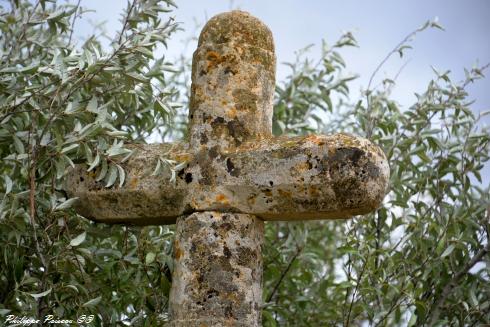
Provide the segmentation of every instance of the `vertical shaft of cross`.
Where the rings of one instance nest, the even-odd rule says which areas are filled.
[[[263,243],[263,221],[253,215],[245,214],[210,212],[198,212],[186,217],[182,217],[177,220],[177,227],[174,246],[174,269],[171,298],[169,310],[173,326],[241,326],[245,327],[254,326],[261,326],[262,274],[262,262],[261,247]]]
[[[262,22],[244,12],[234,11],[216,16],[207,23],[200,35],[198,47],[193,56],[191,99],[189,114],[190,126],[190,147],[200,154],[197,159],[201,165],[190,173],[203,187],[216,187],[215,179],[219,174],[213,172],[212,160],[224,160],[226,154],[247,141],[272,137],[272,104],[275,82],[275,58],[272,33]],[[174,274],[170,298],[170,316],[172,326],[261,326],[262,278],[262,262],[261,249],[263,242],[263,221],[254,215],[205,211],[177,219],[177,229],[174,246]]]

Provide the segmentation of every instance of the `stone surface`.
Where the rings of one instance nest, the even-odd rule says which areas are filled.
[[[272,104],[275,85],[275,58],[273,41],[271,32],[262,22],[246,13],[238,11],[215,16],[205,25],[199,39],[198,47],[193,56],[192,73],[192,86],[189,112],[190,130],[190,144],[192,149],[206,149],[219,148],[224,151],[233,149],[247,140],[269,138],[272,134]]]
[[[382,203],[389,177],[389,167],[382,151],[366,139],[344,134],[272,138],[272,119],[275,66],[274,44],[270,30],[259,20],[239,10],[213,17],[203,29],[193,59],[191,95],[189,113],[190,129],[188,142],[169,144],[133,145],[134,155],[123,165],[127,176],[123,187],[105,188],[103,184],[95,181],[96,172],[86,173],[86,166],[79,166],[68,176],[66,188],[71,197],[80,197],[75,207],[84,217],[105,223],[166,224],[177,222],[174,250],[175,265],[170,300],[171,326],[260,326],[262,260],[260,248],[263,242],[263,220],[325,219],[346,218],[374,210]],[[188,163],[178,174],[175,183],[170,182],[170,170],[153,177],[153,171],[159,157],[164,155],[176,161]]]
[[[77,167],[79,173],[71,175],[69,183],[72,187],[72,195],[79,197],[78,211],[86,217],[106,223],[165,224],[174,223],[178,216],[201,211],[217,211],[255,214],[265,220],[288,220],[348,218],[353,215],[368,213],[379,206],[385,194],[389,171],[386,159],[381,150],[364,139],[344,134],[330,136],[311,136],[290,138],[282,137],[246,142],[233,151],[226,152],[215,149],[191,152],[182,144],[169,144],[138,146],[133,156],[124,166],[127,175],[124,187],[105,188],[104,183],[95,181],[96,174],[84,174],[85,166]],[[179,172],[175,184],[170,182],[170,170],[156,176],[152,175],[158,156],[166,152],[174,160],[187,160],[188,166]]]
[[[260,326],[261,316],[260,310],[262,294],[262,265],[261,246],[263,242],[263,221],[252,215],[215,212],[211,211],[195,213],[186,217],[180,217],[178,221],[174,246],[174,269],[169,308],[169,312],[173,319],[171,326]]]

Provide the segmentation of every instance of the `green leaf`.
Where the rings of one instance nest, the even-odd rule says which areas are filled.
[[[78,143],[74,143],[62,149],[61,152],[62,154],[65,153],[69,152],[79,147],[79,144]]]
[[[127,149],[124,148],[118,145],[116,146],[111,146],[107,152],[107,155],[110,157],[116,156],[124,154],[127,154],[131,152],[131,150]]]
[[[119,165],[116,165],[117,169],[118,169],[119,181],[119,187],[122,187],[124,183],[125,179],[125,172],[123,168]]]
[[[115,183],[117,176],[117,170],[116,166],[112,165],[111,165],[109,169],[108,177],[107,178],[107,182],[105,186],[105,187],[109,187],[113,185]]]
[[[88,112],[98,113],[98,109],[97,111],[98,106],[97,99],[96,97],[92,97],[88,103],[86,108]]]
[[[14,147],[15,149],[18,154],[23,154],[25,153],[25,149],[23,144],[21,140],[15,135],[13,135],[13,139]]]
[[[142,75],[138,73],[134,72],[125,72],[125,75],[132,78],[133,79],[137,81],[145,83],[149,81],[149,79]]]
[[[443,258],[451,254],[455,248],[454,244],[452,244],[448,246],[443,253],[442,252],[441,258]]]
[[[145,261],[146,265],[148,265],[154,262],[156,255],[154,252],[149,252],[146,254]]]
[[[91,171],[92,170],[99,165],[100,161],[100,156],[98,152],[95,158],[87,170],[87,172]]]
[[[13,184],[13,182],[9,176],[8,175],[4,175],[5,187],[5,194],[9,194],[11,192]]]
[[[45,296],[49,294],[52,290],[51,288],[46,291],[42,292],[43,293],[31,294],[29,293],[30,297],[31,295],[32,297],[37,299]]]
[[[75,247],[81,244],[85,241],[86,237],[86,232],[84,232],[74,238],[70,241],[70,245],[73,247]]]
[[[105,178],[106,174],[107,174],[108,168],[107,160],[103,160],[101,170],[97,178],[96,177],[96,181],[100,181]]]
[[[88,301],[83,304],[82,303],[82,307],[94,307],[101,301],[102,297],[103,296],[99,296],[97,297],[92,299]]]
[[[55,210],[64,210],[72,207],[73,204],[77,202],[79,198],[77,197],[73,197],[61,203],[60,205],[56,206]]]
[[[158,159],[155,168],[152,173],[151,176],[155,176],[160,174],[162,169],[161,161],[162,160]]]

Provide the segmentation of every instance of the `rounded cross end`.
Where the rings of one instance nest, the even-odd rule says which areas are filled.
[[[211,18],[204,27],[199,37],[198,46],[208,43],[216,44],[233,43],[245,44],[253,47],[257,47],[269,51],[274,52],[274,44],[272,34],[270,30],[265,24],[255,17],[244,11],[236,10],[220,14]]]

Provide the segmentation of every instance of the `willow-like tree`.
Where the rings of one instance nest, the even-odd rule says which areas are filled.
[[[0,7],[0,310],[2,322],[10,315],[42,318],[49,314],[68,320],[94,314],[96,325],[127,324],[153,326],[167,321],[167,298],[171,282],[173,229],[168,227],[130,227],[99,225],[74,214],[62,189],[63,178],[74,163],[81,163],[108,187],[124,183],[125,175],[120,164],[132,154],[125,146],[126,142],[146,142],[151,135],[185,137],[189,60],[172,60],[154,55],[166,52],[166,41],[178,27],[169,15],[175,4],[170,0],[131,0],[121,18],[121,29],[102,44],[102,35],[95,35],[81,42],[75,42],[77,21],[83,18],[85,10],[79,3],[61,4],[51,1],[14,0]],[[453,82],[449,72],[435,72],[434,78],[412,106],[401,108],[390,93],[396,81],[387,78],[374,88],[371,82],[360,96],[350,94],[348,86],[354,76],[344,76],[345,64],[339,53],[343,47],[356,46],[354,37],[348,33],[330,47],[324,41],[318,62],[307,60],[307,51],[300,51],[296,61],[289,64],[290,74],[277,85],[274,116],[274,134],[334,133],[339,131],[361,133],[383,147],[391,163],[391,188],[383,207],[373,214],[344,221],[269,224],[266,228],[264,307],[264,326],[351,326],[365,324],[370,326],[417,325],[490,325],[490,216],[489,181],[483,181],[480,172],[489,159],[490,133],[480,128],[465,89],[483,76],[486,66],[467,70],[465,81]],[[161,158],[158,169],[179,170],[178,163]],[[394,48],[387,58],[408,50],[409,37]],[[430,21],[409,36],[438,24]]]

